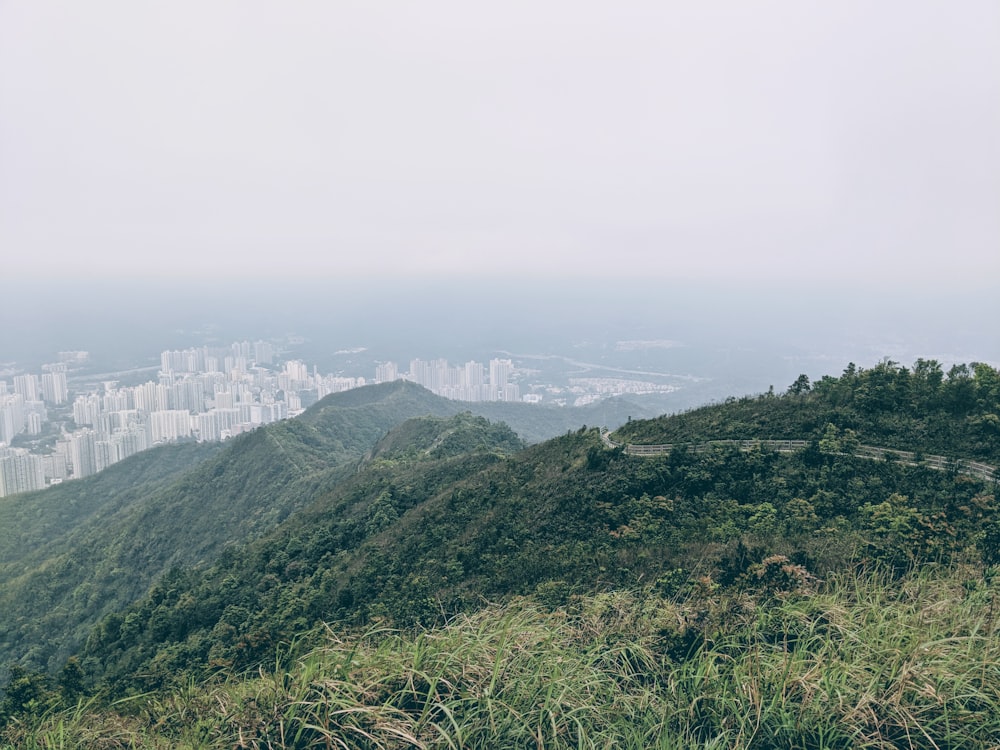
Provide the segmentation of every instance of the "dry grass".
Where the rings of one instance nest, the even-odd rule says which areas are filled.
[[[749,607],[746,598],[678,603],[631,593],[604,594],[576,602],[570,611],[549,612],[526,600],[460,618],[446,627],[414,635],[380,630],[345,638],[331,631],[325,646],[302,657],[291,668],[189,688],[166,696],[148,696],[102,710],[93,706],[46,717],[38,727],[9,727],[7,747],[28,748],[498,748],[997,748],[1000,736],[1000,640],[993,614],[998,589],[982,579],[968,579],[960,570],[921,573],[896,582],[876,576],[840,577],[803,594],[773,597]],[[687,631],[699,633],[694,650],[685,658],[675,649]]]

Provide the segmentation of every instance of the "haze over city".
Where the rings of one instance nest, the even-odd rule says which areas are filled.
[[[62,350],[87,349],[112,369],[137,365],[164,349],[292,335],[308,343],[302,358],[336,372],[336,351],[360,347],[385,360],[450,357],[458,361],[509,354],[618,357],[608,364],[715,378],[719,393],[783,386],[798,371],[820,374],[882,359],[1000,362],[998,275],[1000,267],[1000,8],[986,0],[947,7],[931,2],[847,3],[819,7],[792,2],[683,4],[507,3],[491,9],[438,1],[407,8],[367,3],[242,4],[5,3],[0,8],[0,241],[3,289],[0,361],[41,365]],[[616,341],[677,341],[654,362],[624,362]]]
[[[4,3],[0,10],[0,240],[6,280],[267,279],[291,285],[303,278],[585,278],[850,284],[859,278],[885,285],[979,286],[1000,273],[1000,51],[1000,8],[993,2],[796,3],[514,2],[488,8],[438,0],[413,6],[372,3],[170,3]]]

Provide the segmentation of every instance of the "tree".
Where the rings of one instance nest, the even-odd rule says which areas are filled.
[[[48,687],[46,675],[35,672],[30,672],[18,664],[12,664],[9,669],[9,677],[0,706],[0,726],[7,724],[11,719],[41,715],[51,705],[53,696]]]
[[[58,677],[58,685],[60,697],[66,705],[74,705],[85,692],[85,676],[76,656],[69,658],[61,670]]]
[[[972,377],[972,372],[967,364],[955,364],[948,372],[945,388],[948,403],[953,413],[958,414],[966,412],[975,404],[975,383]]]
[[[921,358],[916,361],[913,366],[911,381],[911,396],[915,407],[924,412],[928,411],[939,393],[943,382],[944,376],[941,364],[935,360],[925,360]]]
[[[793,384],[788,388],[788,393],[794,395],[801,395],[810,391],[810,380],[806,374],[800,374]]]
[[[838,454],[841,450],[840,431],[833,423],[827,423],[824,429],[823,435],[819,442],[819,449],[821,453],[828,454]]]

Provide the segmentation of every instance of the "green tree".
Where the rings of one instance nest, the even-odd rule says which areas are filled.
[[[12,664],[9,668],[9,676],[0,705],[0,728],[16,718],[21,719],[39,716],[53,704],[54,696],[49,688],[47,676],[41,673],[29,671],[19,664]]]
[[[69,658],[61,670],[58,677],[58,688],[61,699],[67,705],[73,705],[86,693],[85,680],[85,675],[77,657],[73,656]]]
[[[810,380],[806,374],[800,374],[796,380],[791,385],[788,389],[788,393],[794,395],[799,395],[807,393],[810,391]]]

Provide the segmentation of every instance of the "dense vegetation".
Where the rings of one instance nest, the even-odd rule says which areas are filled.
[[[864,444],[985,461],[994,465],[1000,464],[1000,372],[986,364],[954,365],[946,374],[935,360],[918,360],[911,369],[887,360],[867,370],[850,364],[839,377],[826,376],[811,384],[806,376],[800,376],[782,399],[769,395],[736,399],[674,416],[645,421],[632,421],[618,430],[617,439],[629,443],[662,443],[717,439],[791,439],[820,437],[829,424],[841,432],[849,430]]]
[[[120,599],[109,593],[105,603],[103,590],[88,618],[76,618],[62,606],[66,597],[75,593],[84,580],[105,576],[104,552],[113,540],[105,538],[106,532],[149,498],[158,498],[197,467],[217,455],[221,446],[190,443],[160,447],[137,455],[87,479],[66,483],[44,491],[12,496],[0,500],[0,634],[0,678],[6,661],[15,656],[34,666],[46,665],[49,655],[56,654],[56,667],[69,653],[69,649],[49,648],[67,632],[75,645],[80,643],[96,618],[132,601],[136,595]],[[74,554],[87,556],[94,569],[76,567]],[[79,591],[76,607],[88,598],[86,588]],[[88,537],[100,540],[97,545],[87,545]]]
[[[7,750],[122,748],[185,750],[208,748],[584,748],[839,748],[993,748],[1000,731],[1000,638],[997,629],[998,579],[962,569],[929,569],[892,580],[876,575],[841,575],[819,584],[779,561],[750,571],[741,588],[699,590],[684,598],[623,591],[580,597],[552,610],[523,599],[455,618],[447,626],[414,633],[375,629],[350,635],[327,631],[315,648],[290,659],[280,653],[267,670],[240,676],[219,675],[204,682],[103,707],[78,696],[72,672],[48,687],[23,675],[0,711],[22,703],[34,706],[41,718],[13,720],[0,735],[0,748]],[[68,698],[77,708],[58,708]]]
[[[38,560],[32,556],[47,546],[60,543],[60,539],[80,526],[102,518],[117,508],[133,504],[140,497],[176,480],[221,449],[221,444],[182,443],[153,448],[85,480],[62,483],[46,490],[0,498],[0,560],[5,578],[36,566]]]
[[[324,621],[359,627],[376,622],[402,626],[437,624],[453,615],[511,595],[534,594],[549,604],[560,604],[571,594],[654,582],[664,593],[678,593],[702,575],[726,586],[769,555],[782,554],[818,576],[865,561],[902,572],[920,562],[982,559],[984,524],[996,524],[997,506],[987,487],[974,479],[923,467],[825,454],[817,450],[788,454],[730,449],[647,458],[606,452],[593,429],[560,438],[503,459],[492,452],[430,460],[376,460],[261,541],[228,553],[208,571],[177,571],[159,583],[139,605],[105,620],[87,645],[85,664],[128,689],[156,689],[177,675],[222,666],[240,670],[268,657],[281,642]]]
[[[413,384],[398,382],[330,395],[297,419],[269,425],[221,445],[182,445],[159,448],[135,456],[95,476],[41,492],[5,498],[0,503],[0,679],[13,659],[28,667],[55,670],[82,644],[96,621],[147,594],[150,585],[172,568],[187,569],[213,562],[227,546],[244,543],[277,527],[283,520],[337,484],[390,428],[408,418],[427,414],[452,415],[470,405],[442,399]],[[565,420],[580,413],[531,413],[514,408],[510,421],[523,422],[531,433],[542,429],[549,418],[549,435],[565,431]]]
[[[62,746],[219,747],[488,747],[495,746],[830,747],[987,746],[1000,728],[1000,650],[994,618],[1000,558],[1000,516],[995,483],[922,464],[854,457],[848,447],[857,442],[1000,463],[992,426],[1000,409],[1000,376],[984,364],[943,374],[935,363],[918,362],[912,371],[886,362],[811,385],[802,377],[782,396],[769,394],[621,427],[617,439],[632,443],[696,443],[723,438],[796,438],[810,441],[794,454],[720,447],[641,458],[604,447],[597,430],[584,428],[526,449],[508,428],[468,415],[410,420],[375,436],[362,461],[291,486],[300,505],[200,566],[176,564],[144,597],[103,617],[76,658],[49,677],[16,668],[0,710],[11,741],[27,746],[62,737]],[[327,416],[315,409],[295,430],[324,446],[344,435],[340,407]],[[258,474],[271,470],[282,441],[269,439],[248,458]],[[357,392],[353,423],[366,425],[369,394]],[[63,707],[88,694],[100,696],[74,713]]]

